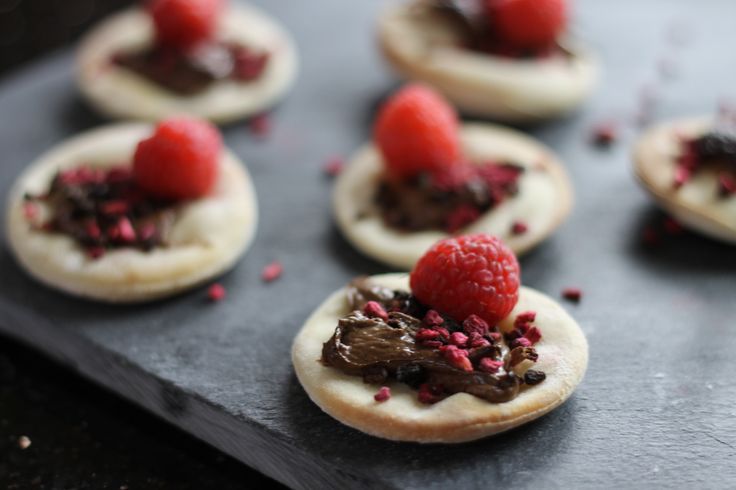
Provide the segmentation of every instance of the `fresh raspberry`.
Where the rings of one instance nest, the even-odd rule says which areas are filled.
[[[428,87],[412,84],[403,88],[391,97],[380,110],[374,128],[374,139],[384,158],[387,171],[393,176],[399,178],[409,178],[423,172],[435,173],[454,165],[461,164],[461,151],[458,130],[459,123],[455,110],[438,94]]]
[[[475,314],[492,326],[510,313],[517,301],[520,282],[520,270],[516,257],[498,238],[485,234],[475,234],[442,240],[429,249],[418,262],[411,273],[410,282],[412,291],[419,301],[451,316],[456,320],[460,321]]]
[[[149,195],[166,199],[194,199],[207,194],[215,184],[218,172],[220,155],[222,150],[222,141],[218,130],[208,122],[183,117],[168,119],[158,124],[153,135],[138,144],[134,158],[133,171],[136,182]]]
[[[152,0],[148,7],[154,23],[157,41],[162,45],[179,50],[188,50],[200,43],[213,37],[217,26],[217,22],[224,6],[223,0]]]
[[[500,41],[521,49],[542,49],[551,45],[566,26],[568,13],[567,0],[486,0],[486,10],[494,33]]]

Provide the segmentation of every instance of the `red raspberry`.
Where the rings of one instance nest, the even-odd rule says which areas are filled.
[[[539,49],[547,47],[554,42],[567,23],[567,0],[486,0],[486,8],[492,28],[499,40],[520,49]]]
[[[152,0],[148,7],[153,20],[157,39],[160,44],[179,50],[188,50],[201,42],[211,38],[214,34],[217,26],[217,21],[224,7],[224,0]]]
[[[455,110],[438,94],[431,89],[421,85],[408,85],[392,96],[380,109],[374,128],[374,139],[384,158],[387,171],[396,178],[408,178],[423,172],[436,172],[461,163],[461,151],[458,133],[458,119]]]
[[[166,199],[194,199],[207,194],[213,187],[217,178],[222,141],[218,130],[208,122],[183,117],[168,119],[158,124],[153,135],[139,143],[134,156],[133,173],[137,184],[150,195]]]
[[[510,313],[517,301],[520,282],[520,270],[516,257],[498,238],[485,234],[476,234],[447,239],[438,242],[419,260],[411,274],[410,281],[412,292],[422,303],[448,314],[459,321],[475,314],[492,326]]]

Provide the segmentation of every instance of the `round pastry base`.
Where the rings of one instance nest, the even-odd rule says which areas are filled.
[[[231,268],[248,247],[255,233],[257,221],[256,197],[250,177],[242,163],[229,151],[224,151],[220,163],[220,173],[213,191],[206,197],[180,204],[175,210],[175,219],[167,233],[167,244],[147,252],[131,248],[110,249],[99,259],[93,259],[69,236],[43,231],[32,225],[25,216],[23,208],[25,194],[38,195],[43,194],[58,171],[84,165],[99,168],[117,166],[131,161],[137,142],[151,134],[153,127],[145,124],[122,124],[97,129],[77,136],[52,149],[27,168],[17,180],[9,197],[7,217],[7,232],[10,248],[22,266],[39,281],[70,294],[108,302],[142,302],[172,295],[202,283]]]
[[[555,302],[545,295],[528,288],[521,288],[519,301],[511,314],[498,325],[505,331],[513,328],[513,320],[521,311],[536,311],[536,323],[542,332],[542,338],[535,346],[540,358],[534,367],[543,371],[548,375],[542,383],[523,389],[515,399],[502,403],[492,403],[465,393],[458,393],[432,405],[421,404],[417,399],[417,392],[402,383],[390,383],[392,397],[381,404],[372,398],[379,386],[365,384],[361,377],[347,375],[320,362],[322,346],[333,334],[339,319],[350,312],[344,290],[336,291],[312,314],[294,340],[292,351],[292,359],[297,376],[308,395],[321,409],[342,423],[374,436],[393,440],[429,443],[457,443],[477,439],[508,430],[540,417],[561,404],[570,396],[583,377],[587,366],[588,354],[587,342],[577,323]],[[404,274],[387,274],[370,278],[376,283],[394,289],[408,290],[408,276]]]
[[[461,230],[456,234],[489,233],[499,237],[518,255],[526,252],[549,236],[571,212],[573,197],[572,188],[564,168],[551,150],[535,140],[519,132],[490,124],[465,124],[461,130],[461,140],[465,154],[472,162],[505,161],[521,166],[525,169],[518,182],[519,192],[491,209],[469,226]],[[336,221],[344,236],[359,250],[366,255],[402,270],[409,270],[431,245],[451,234],[437,230],[406,232],[394,229],[386,225],[374,200],[383,172],[383,163],[379,151],[372,145],[366,145],[355,154],[335,182],[333,205]],[[522,221],[528,228],[522,235],[513,233],[512,228],[515,221]]]

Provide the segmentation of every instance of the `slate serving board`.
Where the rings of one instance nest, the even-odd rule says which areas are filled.
[[[248,163],[258,190],[262,220],[254,246],[237,268],[221,280],[230,294],[224,303],[209,305],[202,289],[173,299],[139,307],[107,306],[70,298],[34,283],[19,269],[5,248],[0,253],[0,332],[19,339],[270,476],[294,488],[454,488],[651,487],[727,488],[736,483],[736,324],[736,249],[692,234],[668,238],[660,248],[642,247],[640,236],[647,225],[659,226],[661,216],[630,175],[629,151],[633,130],[623,132],[623,141],[608,151],[595,150],[587,141],[590,125],[604,117],[633,117],[642,98],[654,94],[654,119],[711,111],[721,96],[736,96],[734,59],[736,4],[730,0],[577,1],[576,29],[599,53],[605,68],[599,91],[587,107],[574,116],[529,131],[556,149],[567,164],[576,189],[577,206],[571,218],[553,238],[522,260],[524,283],[556,296],[564,286],[581,286],[586,294],[580,306],[568,306],[587,334],[591,353],[588,375],[573,397],[562,407],[538,421],[498,437],[459,446],[400,444],[371,438],[337,423],[310,402],[296,380],[289,361],[290,341],[314,306],[357,274],[385,272],[384,267],[354,252],[336,231],[329,217],[329,184],[320,166],[332,155],[349,153],[367,138],[375,105],[395,83],[375,51],[372,21],[381,3],[328,0],[307,3],[256,1],[283,21],[297,39],[303,62],[298,86],[275,112],[273,132],[261,142],[239,124],[226,128],[227,143]],[[76,97],[69,50],[23,70],[0,84],[1,146],[0,189],[4,195],[23,167],[52,144],[102,122]],[[270,285],[260,282],[260,269],[274,258],[284,262],[285,276]]]

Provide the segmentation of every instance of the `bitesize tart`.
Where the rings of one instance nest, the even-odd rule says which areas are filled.
[[[271,18],[254,7],[217,0],[152,0],[147,6],[124,11],[105,20],[81,41],[77,60],[78,83],[83,94],[97,110],[112,118],[154,120],[178,114],[187,114],[219,122],[225,122],[258,114],[272,106],[289,89],[296,75],[297,57],[293,43],[288,34]]]
[[[128,124],[109,126],[79,135],[50,150],[25,170],[14,185],[8,201],[7,226],[10,247],[21,265],[38,280],[68,293],[108,302],[139,302],[171,295],[206,281],[232,267],[251,242],[256,228],[257,209],[254,191],[247,170],[234,154],[222,148],[216,129],[203,122],[185,119],[162,122],[157,128],[144,124]]]
[[[358,279],[340,291],[335,292],[311,315],[295,339],[291,353],[296,373],[307,394],[321,409],[343,423],[371,435],[394,440],[424,442],[465,442],[505,431],[543,415],[566,401],[582,378],[587,367],[587,343],[578,325],[562,308],[547,296],[518,284],[518,267],[511,253],[490,236],[480,235],[445,240],[429,251],[409,277],[404,274],[390,274]],[[489,262],[484,266],[476,259],[480,254]],[[497,288],[491,294],[485,286],[492,284]],[[446,310],[435,309],[435,304],[442,304]],[[453,268],[442,265],[451,260]]]
[[[647,131],[640,139],[635,147],[634,158],[636,174],[642,184],[663,208],[685,226],[715,238],[736,244],[736,129],[733,121],[721,122],[712,117],[703,116],[666,122]]]
[[[366,145],[353,156],[338,176],[333,193],[333,207],[338,226],[350,242],[363,253],[400,269],[410,269],[421,255],[436,241],[455,234],[485,232],[499,236],[518,254],[526,252],[550,235],[571,211],[573,196],[572,189],[565,171],[552,151],[532,138],[510,129],[483,123],[460,124],[451,108],[429,89],[421,86],[408,86],[397,93],[383,106],[376,122],[373,144]]]
[[[551,118],[567,112],[581,104],[591,92],[597,79],[597,62],[591,53],[564,33],[566,22],[566,1],[520,0],[498,2],[477,0],[414,0],[388,9],[379,19],[379,42],[387,60],[405,78],[426,83],[438,90],[465,113],[515,122],[526,122]]]

